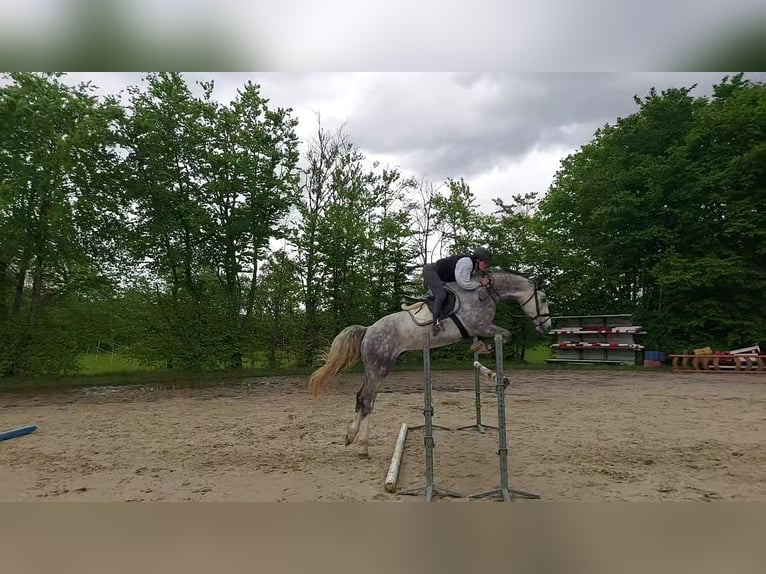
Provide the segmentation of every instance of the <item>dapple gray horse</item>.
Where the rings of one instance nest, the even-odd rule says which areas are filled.
[[[356,415],[347,430],[346,445],[352,444],[357,436],[364,455],[368,454],[369,423],[378,388],[399,356],[405,351],[423,350],[423,333],[431,328],[431,313],[424,304],[419,314],[427,315],[427,321],[417,320],[407,309],[383,317],[369,327],[354,325],[345,328],[334,339],[328,351],[321,356],[323,364],[310,376],[310,390],[313,397],[319,394],[329,378],[348,369],[362,359],[364,367],[364,381],[356,396]],[[519,302],[525,314],[531,318],[539,332],[544,333],[550,329],[550,318],[546,296],[534,280],[518,272],[502,270],[493,270],[482,273],[491,279],[488,285],[472,291],[464,291],[452,282],[445,285],[457,295],[459,303],[455,314],[462,323],[470,336],[491,337],[499,333],[508,338],[510,331],[493,324],[497,302],[510,299]],[[436,336],[431,336],[431,348],[444,347],[461,340],[463,336],[453,320],[443,320],[444,329]],[[411,310],[412,306],[402,306]]]

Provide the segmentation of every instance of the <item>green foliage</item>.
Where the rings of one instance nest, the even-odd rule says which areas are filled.
[[[407,283],[409,266],[416,251],[416,242],[412,227],[411,206],[405,195],[416,185],[413,181],[403,178],[397,170],[381,168],[378,164],[368,165],[363,155],[341,130],[331,134],[320,125],[307,151],[307,167],[303,170],[300,196],[297,206],[300,217],[290,240],[298,252],[297,263],[302,285],[302,303],[305,310],[302,363],[311,364],[321,347],[346,326],[352,324],[370,324],[382,315],[397,310],[403,287]]]
[[[116,126],[123,113],[114,98],[97,99],[88,85],[69,87],[61,83],[58,74],[15,73],[4,76],[10,83],[0,88],[0,320],[1,338],[6,343],[0,351],[0,374],[39,372],[46,373],[73,369],[71,338],[66,332],[69,322],[57,306],[66,306],[78,291],[86,292],[110,276],[120,252],[119,235],[123,195],[119,191],[122,179]]]
[[[553,356],[550,347],[546,344],[542,344],[537,346],[527,349],[525,356],[525,361],[530,364],[537,365],[545,364],[547,360]]]
[[[565,161],[540,209],[542,250],[552,271],[551,306],[563,314],[634,312],[634,319],[648,329],[647,344],[671,352],[698,345],[725,348],[764,340],[766,333],[766,256],[766,217],[764,213],[766,202],[766,87],[735,76],[716,86],[713,98],[692,98],[689,88],[671,89],[659,94],[652,90],[646,98],[636,98],[639,111],[599,130],[593,141]]]
[[[153,302],[162,312],[143,316],[148,326],[146,340],[134,346],[134,352],[153,362],[159,361],[193,370],[222,365],[241,368],[247,340],[253,328],[259,262],[268,251],[270,240],[285,235],[280,223],[295,200],[297,141],[294,131],[296,123],[285,109],[270,110],[256,85],[247,83],[228,107],[213,101],[213,83],[201,83],[202,96],[194,96],[180,74],[158,74],[147,76],[147,90],[132,89],[131,115],[125,125],[125,138],[129,151],[128,164],[132,177],[130,190],[134,208],[131,232],[133,254],[158,281]]]
[[[262,270],[256,305],[257,312],[253,326],[250,361],[253,366],[260,362],[255,356],[255,349],[267,349],[266,365],[272,368],[285,364],[292,365],[298,363],[297,351],[300,347],[294,343],[299,340],[303,327],[302,316],[300,312],[301,290],[298,269],[294,261],[289,258],[285,251],[281,250],[274,253]]]
[[[91,353],[79,356],[79,373],[83,375],[97,375],[138,372],[146,371],[148,368],[140,364],[127,358],[120,353],[105,352],[103,353]]]
[[[433,216],[436,230],[440,233],[443,251],[450,253],[471,253],[476,246],[485,243],[479,235],[482,218],[478,211],[475,196],[466,182],[462,179],[458,181],[450,179],[447,181],[448,195],[444,196],[437,194],[432,198]]]

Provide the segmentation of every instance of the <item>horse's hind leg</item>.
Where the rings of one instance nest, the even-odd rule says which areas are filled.
[[[362,413],[362,402],[361,398],[364,387],[367,383],[366,380],[356,395],[356,400],[355,415],[347,430],[345,441],[346,446],[350,445],[355,439],[359,431],[360,426],[363,414]]]
[[[372,382],[369,376],[365,374],[365,380],[356,395],[356,410],[354,418],[348,428],[345,443],[348,447],[359,435],[358,443],[362,448],[362,454],[368,456],[369,421],[375,400],[377,383]]]
[[[383,378],[387,375],[392,362],[382,364],[372,361],[365,363],[365,374],[364,381],[356,396],[356,409],[355,416],[348,428],[346,438],[346,445],[351,444],[358,437],[358,442],[362,449],[362,454],[368,456],[370,419],[377,393],[378,387]]]
[[[390,329],[382,328],[377,324],[369,328],[361,344],[360,353],[365,372],[364,381],[356,396],[356,411],[354,419],[348,428],[346,438],[346,445],[351,444],[357,437],[364,455],[368,455],[368,446],[370,419],[379,385],[389,372],[401,351],[392,344]]]
[[[362,418],[360,425],[360,431],[358,443],[360,447],[359,455],[362,457],[369,458],[369,431],[370,415]]]

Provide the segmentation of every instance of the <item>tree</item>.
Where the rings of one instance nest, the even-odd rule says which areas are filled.
[[[0,336],[0,374],[37,371],[55,372],[63,368],[76,369],[75,326],[60,323],[65,314],[55,312],[57,305],[74,300],[80,290],[108,281],[105,272],[120,252],[121,198],[121,163],[117,152],[118,134],[116,126],[123,112],[114,98],[96,98],[90,85],[66,86],[60,80],[61,74],[12,73],[4,76],[10,83],[0,89],[0,323],[3,327]],[[51,359],[40,362],[35,360],[36,352]]]
[[[433,183],[423,179],[418,186],[418,199],[416,203],[413,207],[414,213],[414,224],[418,266],[421,267],[433,259],[438,242],[431,243],[432,236],[436,231],[434,199],[438,194],[438,189],[434,187]]]
[[[298,209],[300,219],[296,221],[293,243],[298,253],[298,264],[302,273],[305,314],[305,362],[313,360],[323,340],[331,338],[344,327],[351,324],[369,324],[382,315],[398,308],[402,291],[406,283],[416,248],[410,213],[412,206],[406,199],[407,192],[415,186],[415,181],[401,177],[399,170],[381,167],[376,163],[370,164],[342,129],[330,133],[322,127],[320,119],[316,136],[308,146]]]
[[[481,225],[481,216],[479,215],[475,197],[468,184],[462,178],[458,181],[451,179],[447,180],[448,195],[435,195],[432,200],[434,220],[439,231],[442,250],[450,253],[471,252],[474,246],[484,241],[478,236]]]
[[[540,206],[541,247],[553,272],[552,299],[563,314],[632,312],[636,321],[648,328],[647,344],[674,351],[696,345],[732,346],[764,337],[763,267],[764,225],[764,132],[766,128],[764,85],[748,82],[737,76],[716,86],[713,98],[693,98],[690,88],[672,88],[659,94],[654,89],[644,98],[635,98],[639,111],[597,131],[593,140],[563,162],[549,193]]]
[[[268,255],[270,239],[285,237],[281,222],[295,201],[297,192],[297,137],[294,130],[297,123],[286,109],[269,110],[268,100],[262,97],[258,86],[249,82],[237,94],[230,106],[215,105],[208,101],[206,122],[207,152],[202,174],[206,182],[203,188],[203,202],[212,224],[209,234],[209,256],[226,298],[226,316],[229,328],[226,344],[234,350],[234,367],[241,367],[241,335],[251,326],[257,286],[258,261]],[[204,88],[212,90],[212,84],[203,84]]]
[[[531,277],[541,278],[545,269],[545,259],[540,249],[540,238],[539,229],[536,223],[536,209],[538,202],[536,193],[513,195],[509,204],[500,199],[493,200],[499,209],[493,217],[485,217],[483,225],[486,240],[494,254],[493,265],[519,271]],[[506,347],[509,357],[524,360],[526,349],[535,343],[543,340],[518,304],[511,302],[506,302],[498,308],[498,321],[511,331],[510,344]]]
[[[131,231],[134,256],[154,283],[148,293],[156,292],[156,304],[162,306],[162,324],[154,324],[145,336],[158,339],[153,346],[166,349],[166,361],[178,361],[186,368],[201,368],[209,359],[216,342],[205,327],[209,323],[205,315],[210,306],[212,278],[208,273],[207,281],[203,280],[204,269],[209,269],[205,234],[213,227],[202,199],[204,181],[201,174],[205,159],[204,115],[209,110],[205,103],[211,88],[206,86],[202,101],[194,97],[180,74],[149,74],[145,91],[131,86],[130,115],[125,125],[126,145],[129,151],[127,161],[131,175],[129,194],[132,206]]]
[[[682,187],[684,205],[677,205],[676,240],[652,272],[662,293],[662,301],[658,297],[651,318],[671,324],[666,336],[677,347],[710,345],[725,349],[766,340],[766,300],[763,295],[766,284],[766,154],[766,86],[744,80],[741,74],[724,80],[714,88],[713,97],[700,108],[683,146],[675,152],[687,162],[688,185]]]
[[[306,167],[301,170],[300,196],[296,205],[298,218],[294,223],[294,229],[291,240],[297,250],[299,267],[302,277],[305,320],[303,364],[310,364],[318,351],[322,329],[320,322],[320,313],[325,296],[324,269],[321,254],[322,246],[320,236],[322,222],[327,213],[332,201],[331,175],[339,168],[341,157],[351,145],[343,131],[329,132],[322,127],[320,117],[315,138],[308,143],[306,154]]]
[[[180,74],[154,74],[147,76],[147,90],[131,89],[131,115],[125,127],[130,154],[133,244],[135,256],[156,281],[156,303],[168,306],[159,316],[163,321],[146,334],[166,343],[168,361],[182,357],[182,365],[194,369],[224,365],[240,368],[246,349],[242,348],[253,319],[258,261],[265,256],[270,239],[284,235],[280,224],[293,202],[296,182],[297,140],[294,131],[295,123],[287,109],[270,110],[257,85],[247,83],[228,106],[213,101],[213,83],[201,82],[202,96],[194,96]]]
[[[299,354],[297,350],[301,348],[296,342],[300,337],[302,325],[300,312],[301,288],[298,271],[295,262],[290,259],[283,249],[274,253],[263,267],[258,289],[257,306],[255,310],[254,335],[263,342],[261,347],[265,347],[268,366],[273,368],[279,365],[279,355],[290,358],[292,363]]]
[[[370,305],[367,313],[376,318],[396,310],[400,307],[402,292],[407,284],[412,260],[416,258],[418,250],[416,233],[413,229],[413,216],[414,204],[407,196],[417,185],[414,180],[403,178],[397,169],[384,169],[374,175],[372,193],[374,204],[368,224],[371,242],[365,267],[371,272],[368,277]]]
[[[352,143],[343,148],[329,181],[331,199],[318,230],[319,252],[325,274],[326,292],[326,303],[330,321],[327,325],[332,333],[336,333],[349,324],[363,323],[369,319],[369,296],[370,278],[374,276],[365,264],[368,260],[367,255],[372,248],[373,232],[370,228],[371,216],[375,206],[375,198],[372,193],[375,176],[365,165],[364,157]]]

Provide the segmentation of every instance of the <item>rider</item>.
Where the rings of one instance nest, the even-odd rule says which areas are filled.
[[[434,297],[433,310],[433,334],[437,335],[442,328],[442,307],[447,295],[442,283],[454,281],[464,290],[473,290],[481,286],[486,286],[489,282],[489,277],[484,277],[478,282],[471,278],[473,272],[478,269],[483,271],[491,265],[491,253],[487,248],[477,247],[472,255],[459,254],[440,259],[433,263],[423,265],[423,278],[426,285],[431,291]]]

